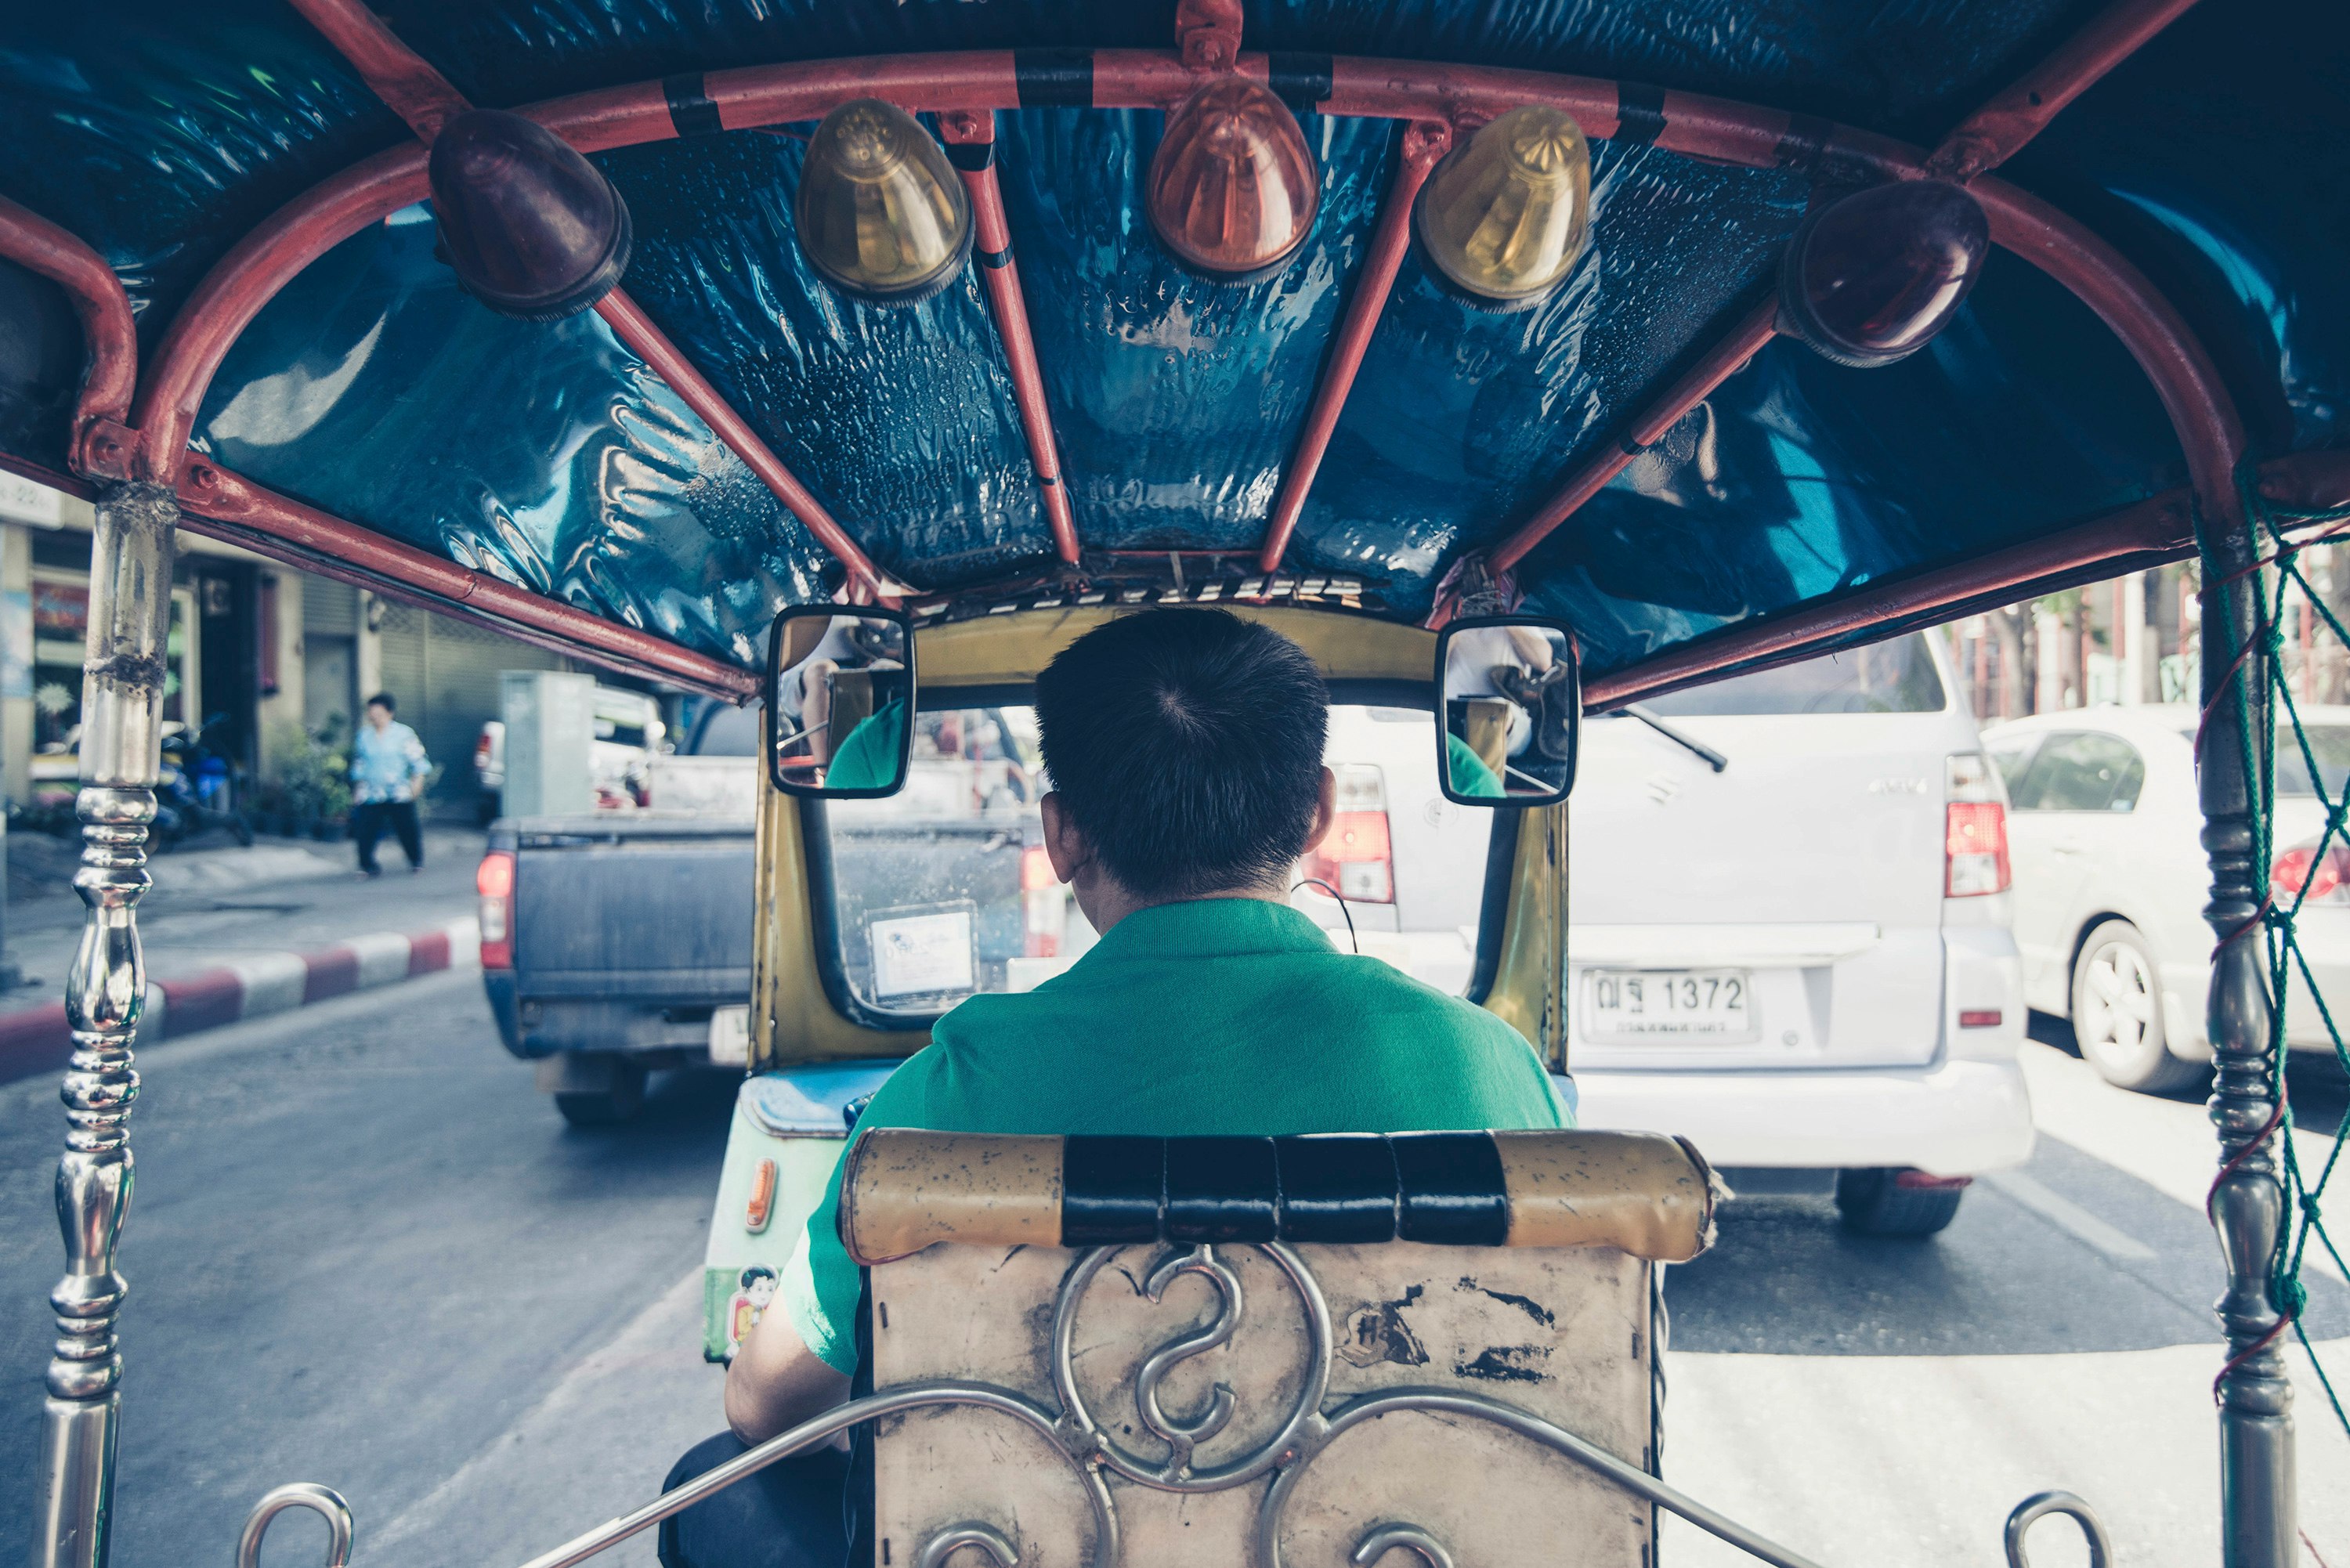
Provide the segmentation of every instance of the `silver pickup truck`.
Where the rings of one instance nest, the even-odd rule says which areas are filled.
[[[538,1085],[574,1125],[616,1124],[636,1114],[650,1070],[745,1064],[755,891],[756,710],[717,707],[700,715],[678,757],[655,763],[649,810],[495,821],[478,876],[484,984],[505,1048],[536,1065]],[[897,1002],[874,971],[870,933],[945,909],[966,912],[976,984],[991,991],[1020,985],[1023,967],[1061,950],[1064,912],[1032,897],[1041,860],[1033,731],[990,708],[959,715],[928,715],[907,790],[889,801],[805,804],[825,830],[809,834],[828,881],[847,891],[836,916],[841,961],[829,978],[853,1015],[865,999]]]

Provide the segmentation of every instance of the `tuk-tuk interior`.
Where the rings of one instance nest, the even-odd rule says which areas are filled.
[[[1001,709],[1079,631],[1124,608],[1212,603],[1268,621],[1306,648],[1334,682],[1391,685],[1450,722],[1437,636],[1500,613],[1556,629],[1589,710],[1891,636],[1975,609],[2199,552],[2203,623],[2238,655],[2203,661],[2222,1169],[2211,1203],[2232,1270],[2221,1396],[2231,1563],[2292,1561],[2291,1418],[2271,1291],[2282,1191],[2265,1149],[2282,1116],[2254,948],[2263,894],[2238,844],[2262,803],[2235,740],[2263,723],[2258,560],[2350,498],[2339,433],[2344,361],[2345,20],[2320,8],[2041,1],[1906,11],[1833,0],[1741,6],[1143,6],[870,5],[703,10],[248,0],[204,10],[131,1],[23,14],[0,41],[0,309],[23,353],[0,358],[0,465],[99,501],[82,762],[90,929],[67,999],[78,1038],[58,1201],[69,1248],[44,1428],[42,1565],[102,1563],[120,1397],[114,1331],[140,973],[134,920],[155,759],[172,530],[183,527],[616,668],[745,701],[795,607],[901,615],[920,690],[940,711]],[[928,1015],[856,995],[824,887],[827,803],[763,792],[754,1068],[899,1056]],[[1531,794],[1497,812],[1482,1001],[1563,1066],[1564,808]],[[1599,1469],[1773,1562],[1795,1562],[1661,1485]],[[949,1532],[924,1550],[1009,1561],[1010,1542]],[[1444,1561],[1441,1543],[1401,1533],[1356,1549]],[[655,1511],[554,1554],[567,1564],[653,1521]]]

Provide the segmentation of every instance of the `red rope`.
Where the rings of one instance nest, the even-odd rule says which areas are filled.
[[[2263,897],[2252,915],[2244,922],[2216,943],[2210,956],[2216,961],[2226,947],[2257,929],[2273,907],[2273,888]]]
[[[2222,1402],[2222,1387],[2227,1378],[2243,1364],[2270,1347],[2293,1323],[2293,1315],[2285,1315],[2255,1343],[2225,1363],[2212,1383],[2212,1395],[2216,1405]]]
[[[2225,671],[2211,698],[2202,705],[2194,739],[2193,755],[2199,767],[2202,760],[2204,734],[2217,704],[2230,694],[2230,687],[2259,644],[2263,626],[2256,623],[2253,637],[2248,639]]]
[[[2222,1183],[2246,1160],[2257,1151],[2282,1123],[2286,1114],[2286,1103],[2281,1094],[2274,1109],[2266,1123],[2231,1157],[2222,1164],[2208,1189],[2205,1205],[2207,1220],[2211,1219],[2211,1206]]]

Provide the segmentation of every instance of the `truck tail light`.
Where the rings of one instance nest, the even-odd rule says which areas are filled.
[[[1391,838],[1382,770],[1370,764],[1340,764],[1335,767],[1336,812],[1327,834],[1304,858],[1304,877],[1326,883],[1347,899],[1362,902],[1393,903],[1394,888]]]
[[[2271,878],[2271,893],[2280,906],[2291,907],[2296,898],[2305,905],[2350,905],[2350,847],[2337,844],[2328,847],[2321,857],[2315,846],[2298,846],[2285,851],[2273,863]]]
[[[1950,754],[1947,761],[1945,897],[1953,898],[1981,896],[2006,891],[2012,883],[2006,828],[2003,790],[1987,758],[1978,753]]]
[[[1024,956],[1035,958],[1056,957],[1066,930],[1067,898],[1053,868],[1046,850],[1041,846],[1032,846],[1023,850],[1020,870],[1024,920]]]
[[[481,963],[484,969],[513,969],[514,963],[513,900],[515,872],[515,857],[508,851],[492,851],[484,857],[477,870]]]

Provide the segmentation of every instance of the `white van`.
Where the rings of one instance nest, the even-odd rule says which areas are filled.
[[[1583,1125],[1681,1133],[1724,1168],[1836,1173],[1835,1193],[1847,1222],[1876,1234],[1928,1234],[1950,1221],[1968,1177],[2027,1158],[2033,1132],[2017,1053],[2026,1018],[2012,921],[2002,787],[1935,639],[1917,636],[1674,694],[1631,711],[1587,719],[1570,819],[1570,1056]],[[1307,867],[1345,892],[1364,948],[1447,990],[1466,990],[1473,971],[1491,815],[1442,799],[1426,713],[1334,706],[1329,759],[1339,778],[1341,828]],[[1296,901],[1329,928],[1345,923],[1333,902],[1304,892]]]

